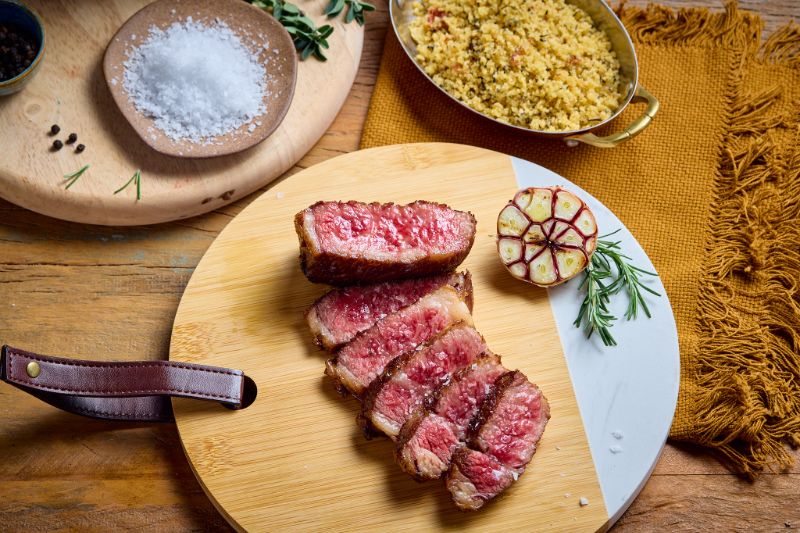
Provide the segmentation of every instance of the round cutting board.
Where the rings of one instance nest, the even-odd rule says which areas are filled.
[[[170,359],[243,369],[258,384],[258,398],[250,408],[234,412],[201,402],[173,401],[183,447],[200,482],[221,513],[237,528],[253,531],[389,530],[423,531],[449,529],[484,531],[588,531],[604,528],[621,515],[646,481],[664,445],[677,399],[679,367],[677,333],[667,297],[650,300],[653,319],[619,323],[613,329],[620,346],[607,349],[572,326],[580,299],[575,281],[547,291],[513,280],[497,259],[494,236],[497,213],[521,186],[563,184],[584,197],[596,214],[601,233],[622,228],[616,236],[638,265],[653,268],[640,246],[608,209],[565,179],[535,165],[499,153],[460,145],[432,143],[383,147],[344,155],[307,169],[272,187],[228,224],[200,262],[181,301],[174,324]],[[548,396],[552,416],[537,453],[524,475],[500,498],[476,513],[457,512],[441,482],[417,484],[394,464],[392,444],[386,439],[365,440],[355,422],[358,406],[353,399],[339,396],[322,372],[327,354],[314,347],[302,313],[327,288],[307,282],[300,270],[292,215],[318,200],[352,200],[404,203],[423,198],[475,213],[478,223],[476,242],[463,266],[473,273],[476,327],[509,369],[520,368]],[[663,286],[654,278],[651,286],[663,294]]]
[[[149,1],[144,0],[92,2],[74,0],[26,0],[41,16],[46,27],[46,55],[37,75],[20,93],[0,98],[0,195],[11,202],[52,217],[86,223],[110,225],[143,225],[191,217],[220,207],[250,193],[281,175],[302,157],[326,131],[346,99],[358,68],[363,42],[363,28],[354,23],[345,24],[342,16],[329,21],[322,13],[329,0],[305,0],[298,3],[317,23],[333,25],[327,63],[311,59],[299,62],[294,98],[287,114],[278,129],[264,141],[240,153],[208,159],[183,159],[160,154],[145,144],[121,114],[113,100],[103,76],[102,61],[106,45],[122,24]],[[70,144],[55,152],[50,148],[54,138],[64,140],[73,131],[87,148],[79,155]],[[135,187],[113,194],[130,179],[136,170],[141,170],[141,200],[137,202]],[[89,163],[90,167],[68,191],[63,177]],[[51,124],[59,124],[62,132],[54,137],[49,134]]]

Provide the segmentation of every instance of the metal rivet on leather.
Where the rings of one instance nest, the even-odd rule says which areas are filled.
[[[26,369],[28,376],[32,378],[36,378],[40,373],[40,365],[34,361],[30,361],[27,366]]]

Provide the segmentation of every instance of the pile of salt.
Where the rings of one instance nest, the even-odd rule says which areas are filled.
[[[253,53],[245,47],[233,31],[221,21],[206,26],[189,18],[184,22],[175,22],[164,31],[152,26],[144,42],[132,50],[124,64],[125,69],[123,80],[124,87],[138,111],[154,119],[154,125],[172,139],[206,143],[211,138],[231,132],[248,123],[248,132],[254,129],[253,120],[265,112],[266,72]]]

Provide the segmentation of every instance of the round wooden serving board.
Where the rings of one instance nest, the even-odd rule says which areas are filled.
[[[430,530],[453,529],[476,531],[594,531],[611,524],[635,497],[662,449],[677,397],[678,342],[667,298],[651,302],[655,321],[617,327],[621,348],[605,349],[569,326],[578,297],[574,282],[548,292],[513,280],[497,259],[494,237],[497,213],[521,185],[570,184],[545,169],[498,153],[453,144],[418,144],[383,147],[344,155],[305,170],[268,189],[226,227],[198,265],[177,311],[171,343],[170,359],[243,369],[258,384],[258,399],[246,410],[230,411],[208,403],[174,400],[175,413],[182,443],[196,475],[214,504],[235,527],[248,531]],[[473,212],[479,222],[474,248],[462,267],[473,272],[476,326],[509,369],[520,368],[549,398],[552,416],[539,449],[526,473],[501,498],[475,513],[457,512],[441,482],[418,484],[396,467],[391,443],[387,439],[365,440],[356,424],[357,402],[340,396],[322,372],[327,354],[314,347],[303,316],[306,308],[327,288],[307,282],[300,269],[292,215],[317,200],[351,200],[404,203],[423,198]],[[573,186],[592,206],[603,231],[621,223],[594,199]],[[644,266],[652,266],[634,239],[623,229],[624,246]],[[615,442],[625,452],[611,455],[607,447]]]
[[[268,139],[240,153],[208,159],[185,159],[163,155],[146,145],[120,113],[105,82],[102,69],[103,54],[110,39],[129,17],[150,2],[143,0],[91,2],[86,0],[31,0],[26,2],[41,15],[46,29],[47,51],[39,72],[23,91],[0,99],[0,197],[45,215],[77,222],[108,225],[142,225],[192,217],[237,200],[278,177],[302,157],[326,131],[346,99],[358,68],[363,40],[363,28],[354,23],[345,24],[342,16],[330,21],[322,13],[328,0],[297,0],[297,4],[315,21],[334,25],[327,62],[310,59],[299,63],[294,98],[284,121]],[[78,155],[71,144],[54,153],[50,147],[55,138],[63,140],[74,131],[87,150]],[[142,199],[137,202],[134,186],[114,196],[114,192],[127,182],[138,168],[141,172]],[[68,191],[63,177],[89,163],[90,167]],[[48,134],[51,124],[58,124],[62,131],[54,137]]]

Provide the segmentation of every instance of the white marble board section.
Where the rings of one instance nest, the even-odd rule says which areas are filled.
[[[649,285],[662,297],[646,296],[653,318],[648,319],[642,315],[636,321],[628,322],[623,317],[627,300],[624,296],[611,301],[610,310],[619,318],[611,330],[619,346],[606,348],[595,334],[587,340],[583,331],[572,325],[582,300],[577,294],[579,278],[549,290],[549,297],[600,483],[609,515],[609,527],[620,517],[642,489],[653,469],[665,444],[677,402],[680,366],[677,332],[671,307],[660,279],[652,278]],[[594,212],[602,235],[621,229],[612,239],[621,241],[624,251],[638,265],[655,272],[653,265],[640,245],[617,217],[594,197],[565,178],[541,166],[516,158],[511,158],[519,187],[561,185],[579,194]]]

